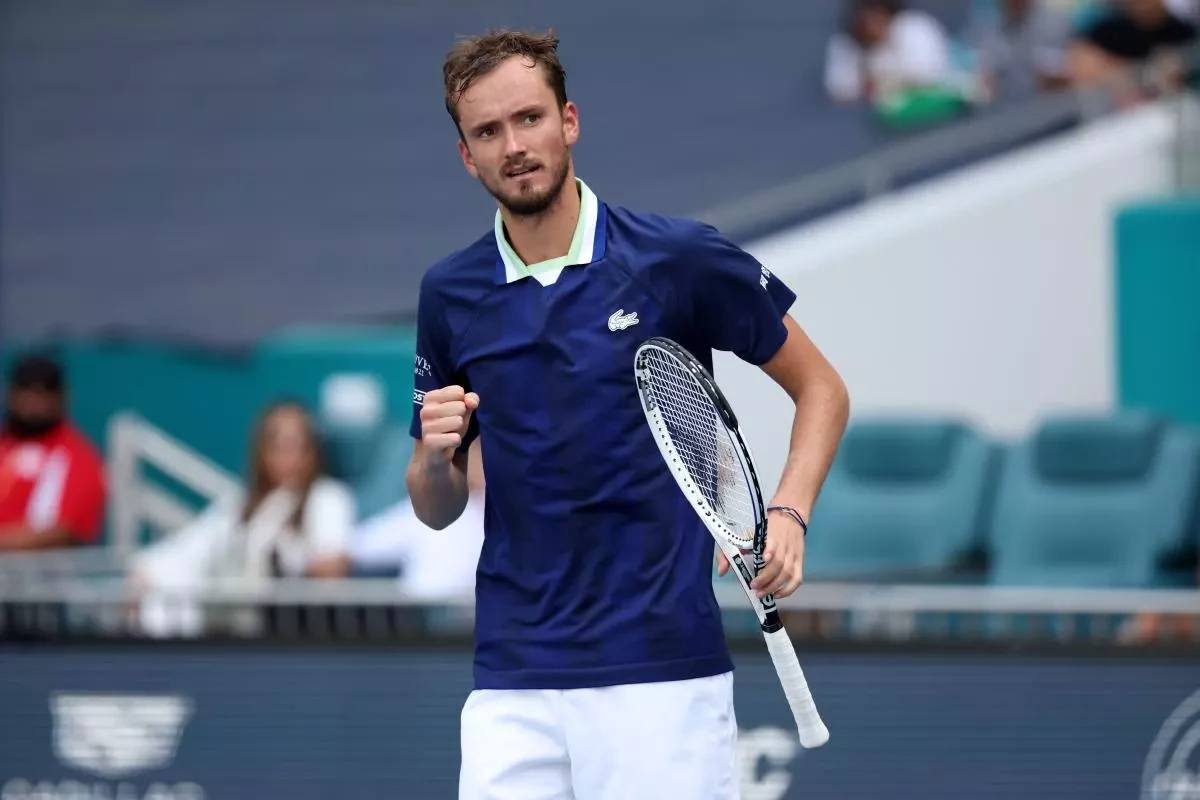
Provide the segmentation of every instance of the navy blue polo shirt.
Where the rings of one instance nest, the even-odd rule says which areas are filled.
[[[419,407],[426,391],[457,383],[481,398],[466,441],[480,437],[486,482],[484,542],[477,571],[475,685],[479,689],[563,689],[698,678],[732,670],[712,583],[713,541],[667,471],[644,418],[633,376],[634,351],[648,337],[667,336],[687,348],[711,369],[713,350],[731,351],[754,365],[769,361],[787,338],[782,318],[796,296],[758,262],[711,227],[692,220],[635,212],[604,204],[580,181],[581,215],[570,253],[556,263],[529,270],[509,247],[499,219],[493,231],[429,269],[420,290],[412,436],[420,437]]]

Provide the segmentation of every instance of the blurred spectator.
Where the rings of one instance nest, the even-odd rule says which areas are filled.
[[[469,449],[467,479],[470,492],[464,512],[453,524],[442,530],[431,529],[419,520],[413,511],[411,501],[406,499],[364,522],[351,542],[349,560],[356,575],[399,570],[399,588],[404,594],[425,600],[446,599],[470,594],[474,591],[475,575],[483,539],[485,486],[479,440]]]
[[[1077,87],[1102,87],[1111,90],[1118,105],[1129,105],[1180,85],[1185,73],[1179,49],[1195,42],[1197,27],[1175,15],[1164,0],[1117,0],[1109,10],[1089,25],[1070,47],[1068,65],[1071,81]],[[1143,68],[1142,83],[1151,86],[1149,90],[1139,87],[1130,71],[1135,65]]]
[[[1042,91],[1062,89],[1069,85],[1067,69],[1067,51],[1073,31],[1072,15],[1062,8],[1049,5],[1041,0],[997,0],[993,13],[978,15],[973,19],[967,38],[976,58],[977,70],[986,94],[991,97],[1029,96]]]
[[[843,29],[832,37],[827,46],[825,70],[825,87],[831,97],[840,102],[876,101],[889,94],[903,90],[941,87],[949,84],[951,67],[949,38],[941,24],[927,12],[905,9],[898,0],[852,0],[848,8]]]
[[[219,499],[190,523],[136,555],[131,577],[136,592],[185,593],[200,589],[213,580],[252,584],[282,577],[332,578],[345,576],[345,554],[357,513],[353,496],[345,485],[322,474],[319,439],[312,419],[298,403],[284,402],[268,407],[256,428],[247,473],[249,486],[235,496]],[[150,627],[179,610],[161,606],[154,609],[143,606],[143,621]]]
[[[99,537],[105,514],[106,490],[103,459],[95,446],[67,420],[65,379],[60,365],[51,358],[34,355],[16,361],[9,375],[3,429],[0,433],[0,551],[27,550],[63,547],[78,543],[91,544]]]
[[[1194,641],[1200,638],[1200,617],[1188,615],[1142,614],[1132,618],[1125,623],[1118,632],[1118,641],[1127,644],[1143,645],[1163,641]]]

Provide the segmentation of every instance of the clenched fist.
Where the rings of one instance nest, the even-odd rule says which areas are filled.
[[[454,385],[427,392],[420,412],[422,441],[427,453],[436,458],[449,462],[463,441],[473,412],[479,406],[479,396],[473,392],[465,392],[463,387]]]

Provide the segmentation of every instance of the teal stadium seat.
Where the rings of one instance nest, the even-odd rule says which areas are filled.
[[[1106,418],[1048,418],[1033,435],[1015,446],[1006,461],[992,519],[992,582],[1001,585],[1139,588],[1164,584],[1163,560],[1193,536],[1198,472],[1198,451],[1195,434],[1150,414],[1129,412]]]
[[[873,420],[853,423],[847,431],[818,502],[806,548],[806,578],[814,580],[847,579],[872,575],[908,576],[905,580],[940,579],[949,568],[963,564],[982,547],[981,523],[985,516],[998,449],[968,426],[954,421],[926,420]]]
[[[358,504],[359,520],[370,517],[401,501],[407,496],[405,474],[413,448],[413,442],[406,425],[387,423],[376,425],[355,425],[326,423],[322,428],[325,447],[326,465],[331,475],[347,483],[354,493]]]

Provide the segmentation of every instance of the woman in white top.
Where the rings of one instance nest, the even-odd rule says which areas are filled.
[[[217,583],[228,586],[251,586],[277,578],[336,578],[346,575],[346,549],[358,515],[353,495],[345,485],[321,474],[320,440],[312,419],[301,405],[288,401],[269,406],[257,425],[250,457],[247,486],[232,496],[218,499],[194,520],[138,554],[132,568],[133,585],[142,595],[142,624],[150,633],[173,634],[197,630],[204,622],[193,603],[180,602],[186,595]],[[257,616],[240,612],[234,616],[250,625]]]

